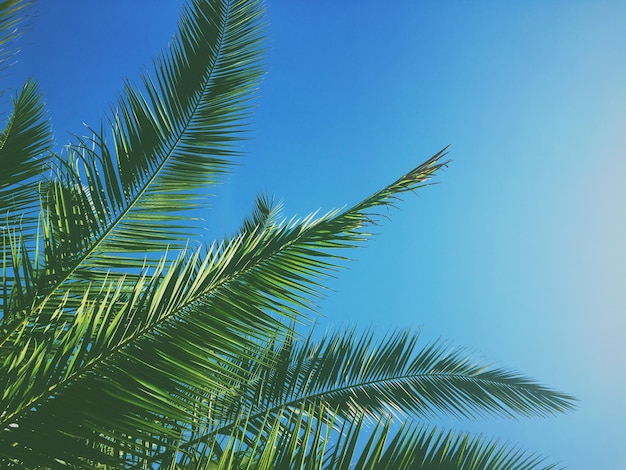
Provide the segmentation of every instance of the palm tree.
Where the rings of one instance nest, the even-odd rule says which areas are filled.
[[[350,331],[324,335],[318,340],[297,335],[293,324],[312,315],[316,297],[323,293],[324,280],[346,261],[346,249],[361,246],[371,235],[368,231],[404,193],[423,187],[444,162],[445,148],[398,180],[348,209],[284,220],[280,207],[267,197],[258,197],[253,211],[236,234],[208,244],[195,241],[194,209],[205,205],[205,192],[232,164],[245,113],[262,73],[263,6],[256,0],[193,0],[182,12],[177,37],[136,85],[129,83],[102,125],[87,137],[78,137],[56,154],[37,85],[31,80],[18,92],[0,141],[0,208],[2,243],[2,294],[0,302],[0,463],[7,468],[296,468],[533,468],[545,461],[534,454],[486,440],[421,424],[438,417],[539,416],[571,410],[573,399],[511,371],[490,368],[474,361],[468,353],[434,344],[419,346],[416,332],[398,331],[382,338]],[[12,34],[30,4],[28,0],[0,1],[0,42],[10,55]]]

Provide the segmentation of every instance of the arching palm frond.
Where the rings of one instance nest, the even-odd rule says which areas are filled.
[[[183,255],[169,266],[165,259],[153,273],[137,277],[133,291],[128,291],[126,281],[115,276],[101,286],[94,284],[79,297],[69,289],[63,301],[72,303],[72,316],[67,315],[65,305],[61,303],[52,314],[42,305],[37,317],[15,336],[13,354],[6,359],[3,383],[6,387],[3,423],[8,431],[6,439],[33,447],[26,436],[45,430],[52,436],[45,443],[57,443],[49,449],[68,449],[62,443],[69,439],[76,441],[89,435],[85,443],[107,445],[113,440],[131,460],[161,453],[175,444],[193,422],[207,415],[206,391],[221,390],[222,407],[230,407],[240,399],[239,390],[251,378],[248,371],[236,366],[242,359],[258,359],[258,351],[267,339],[285,329],[284,318],[298,319],[311,304],[310,297],[320,293],[320,279],[336,268],[344,254],[333,254],[334,249],[358,246],[369,237],[366,227],[373,222],[379,209],[394,202],[400,194],[422,186],[441,165],[442,151],[387,187],[350,209],[332,212],[319,218],[312,216],[289,222],[280,221],[276,212],[265,199],[259,199],[255,212],[234,237],[203,252],[199,250],[190,256]],[[66,419],[62,425],[51,418],[71,403],[77,414],[77,421]],[[165,430],[156,434],[154,423],[159,423]],[[5,454],[12,455],[20,449],[14,446]],[[67,461],[69,456],[59,455],[54,458]],[[231,374],[223,362],[233,364]],[[28,339],[38,338],[36,347]],[[106,405],[107,412],[95,411]]]
[[[183,10],[177,36],[136,86],[129,83],[99,130],[68,145],[62,155],[51,156],[50,134],[35,84],[28,82],[15,101],[7,129],[0,136],[0,157],[9,170],[0,175],[0,213],[2,217],[2,316],[0,320],[0,466],[20,468],[250,468],[412,468],[424,464],[434,468],[533,467],[539,458],[486,441],[410,425],[394,428],[392,417],[423,419],[441,415],[463,418],[486,416],[539,416],[571,409],[572,398],[546,388],[516,373],[475,364],[460,350],[447,349],[437,343],[416,351],[417,335],[399,332],[376,342],[371,335],[336,334],[319,341],[295,339],[293,324],[306,319],[325,290],[324,281],[346,262],[346,249],[363,245],[372,235],[370,230],[404,193],[423,187],[444,164],[445,149],[388,186],[350,208],[284,220],[279,205],[262,196],[237,233],[207,245],[194,240],[194,210],[205,205],[206,191],[231,166],[251,95],[261,75],[263,8],[257,0],[193,0]],[[25,2],[0,0],[0,46],[3,29]]]
[[[101,131],[72,148],[69,158],[85,171],[78,176],[91,199],[98,217],[93,221],[93,232],[100,235],[99,240],[84,253],[86,257],[107,253],[157,253],[157,260],[163,251],[163,244],[182,249],[186,247],[193,229],[188,223],[188,210],[205,206],[206,188],[216,182],[232,163],[232,157],[237,154],[233,145],[240,137],[249,99],[261,76],[260,60],[263,24],[261,20],[262,11],[258,1],[194,1],[192,6],[183,10],[179,27],[179,35],[170,43],[168,51],[155,60],[153,75],[143,74],[140,88],[128,83],[110,118],[110,132]],[[124,260],[124,267],[131,269],[141,265],[141,261],[132,262],[132,256]],[[87,263],[83,268],[98,268]]]
[[[35,274],[22,290],[32,293],[20,310],[12,314],[28,320],[27,308],[45,305],[56,308],[47,298],[61,298],[71,286],[83,281],[92,282],[117,274],[132,287],[146,260],[152,265],[157,265],[169,245],[170,252],[185,249],[193,231],[188,210],[198,206],[204,198],[207,185],[214,183],[230,164],[235,153],[233,143],[238,139],[250,96],[261,75],[259,66],[263,24],[261,20],[262,9],[257,1],[225,2],[215,0],[194,2],[183,10],[177,36],[155,62],[153,74],[143,74],[140,87],[129,83],[101,131],[67,146],[63,156],[55,160],[55,172],[40,192],[44,209],[41,225],[42,240],[37,253],[30,253],[30,259],[40,259],[37,268],[29,267]]]
[[[261,370],[259,377],[244,399],[249,408],[260,410],[261,414],[274,408],[298,406],[301,402],[318,401],[333,409],[340,418],[350,419],[352,415],[363,415],[377,421],[386,416],[416,416],[423,420],[445,416],[460,419],[475,419],[487,416],[527,417],[552,415],[573,409],[574,397],[551,390],[516,372],[492,367],[475,359],[462,348],[454,349],[435,342],[418,349],[418,334],[400,331],[388,335],[377,341],[371,333],[357,336],[354,331],[333,333],[316,342],[310,338],[301,344],[297,341],[286,341],[276,353],[278,364]]]
[[[240,367],[249,370],[251,380],[239,387],[239,398],[228,402],[218,400],[211,410],[212,424],[180,445],[178,450],[196,458],[199,449],[214,449],[221,437],[237,435],[245,443],[271,441],[274,430],[268,423],[298,421],[299,425],[329,431],[338,423],[370,422],[377,423],[393,418],[427,421],[445,416],[460,419],[474,419],[487,416],[514,417],[546,416],[573,409],[575,400],[571,396],[551,390],[516,372],[490,367],[474,359],[465,350],[448,348],[436,343],[418,348],[418,335],[405,331],[395,332],[377,341],[371,333],[358,336],[352,331],[327,335],[317,342],[310,338],[303,342],[289,338],[268,349],[262,357],[242,359]]]

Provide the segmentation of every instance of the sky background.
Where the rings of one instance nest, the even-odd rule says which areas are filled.
[[[449,143],[451,163],[418,197],[408,196],[366,249],[351,253],[357,260],[328,285],[334,290],[320,305],[325,317],[319,321],[321,329],[357,324],[382,330],[420,326],[425,341],[441,338],[466,347],[488,361],[522,371],[548,385],[575,395],[581,401],[576,412],[551,418],[514,421],[491,419],[474,423],[445,421],[441,424],[461,430],[483,431],[550,457],[574,469],[626,469],[623,439],[626,420],[626,247],[626,1],[395,1],[268,0],[268,73],[261,86],[254,113],[252,139],[244,144],[240,168],[220,187],[207,216],[209,235],[219,238],[233,231],[251,208],[256,193],[269,192],[284,200],[286,216],[353,204],[399,177]],[[121,89],[124,77],[135,78],[172,36],[182,0],[99,1],[57,0],[39,4],[17,62],[2,82],[17,89],[28,75],[38,79],[60,147],[73,133],[84,134],[83,122],[96,127]]]

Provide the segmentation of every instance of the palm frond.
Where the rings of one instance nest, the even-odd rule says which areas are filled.
[[[16,312],[23,310],[35,294],[38,261],[36,243],[40,209],[40,187],[51,157],[52,137],[37,85],[29,80],[13,101],[13,110],[4,129],[0,134],[0,165],[3,169],[0,173],[0,236],[2,244],[0,248],[0,256],[2,283],[2,295],[0,299],[0,337],[11,329],[10,325],[18,319]]]
[[[240,137],[241,126],[251,95],[261,74],[259,66],[262,36],[262,8],[258,1],[213,1],[193,1],[183,9],[178,34],[155,62],[153,75],[143,74],[140,87],[128,84],[106,125],[90,138],[79,138],[55,164],[55,175],[42,189],[43,205],[41,254],[38,269],[30,268],[36,275],[33,292],[24,304],[55,306],[47,301],[48,297],[59,299],[71,285],[81,281],[87,283],[118,273],[132,287],[147,258],[152,265],[157,265],[168,245],[172,251],[186,249],[193,228],[186,210],[201,205],[206,184],[214,183],[230,164],[235,151],[233,145]],[[28,321],[28,313],[24,307],[11,315]]]
[[[204,469],[255,470],[285,469],[370,470],[409,470],[413,469],[448,470],[454,469],[463,470],[549,470],[557,468],[556,464],[547,462],[545,457],[480,436],[474,437],[469,434],[443,430],[432,426],[410,424],[394,425],[390,419],[383,419],[371,427],[364,415],[346,422],[328,421],[326,416],[335,416],[333,409],[306,403],[286,414],[287,408],[282,408],[280,413],[264,415],[260,425],[264,431],[261,437],[255,436],[259,429],[250,426],[250,416],[241,416],[231,433],[225,436],[215,436],[210,440],[199,443],[191,450],[179,451],[170,458],[171,468],[183,470],[200,468]]]
[[[89,139],[82,139],[68,150],[69,164],[79,169],[72,174],[76,181],[71,185],[84,190],[96,215],[89,221],[91,245],[81,248],[82,262],[76,269],[97,269],[97,256],[104,253],[141,254],[156,252],[159,260],[165,242],[172,248],[185,249],[193,229],[187,210],[205,206],[207,187],[219,181],[219,176],[228,169],[236,152],[234,144],[240,137],[251,94],[261,75],[260,60],[262,37],[262,10],[258,1],[193,1],[191,7],[183,9],[177,35],[163,54],[155,60],[153,75],[143,74],[140,87],[128,83],[112,114],[109,132],[101,131]],[[140,267],[142,260],[132,262],[136,257],[126,256],[124,266],[130,269]],[[66,234],[75,238],[81,234]]]
[[[345,435],[340,438],[325,469],[343,469],[356,468],[366,470],[418,469],[433,470],[480,470],[484,469],[503,470],[521,470],[542,469],[547,470],[555,468],[555,464],[547,463],[545,458],[518,448],[503,445],[494,439],[486,439],[481,436],[473,437],[470,434],[441,430],[425,425],[402,425],[400,429],[393,434],[390,420],[385,420],[376,425],[374,429],[364,429],[362,420],[351,423]],[[353,444],[356,436],[363,432],[369,437],[363,445],[358,447]]]
[[[223,2],[216,1],[194,1],[183,10],[178,36],[156,62],[152,78],[146,73],[142,80],[144,92],[129,84],[110,120],[111,128],[67,147],[65,155],[55,160],[55,172],[36,195],[42,199],[43,213],[39,221],[40,236],[35,253],[26,252],[21,246],[25,230],[16,230],[3,237],[8,247],[3,256],[5,288],[3,299],[22,298],[21,302],[6,309],[5,318],[12,318],[12,325],[0,331],[0,344],[9,341],[22,322],[35,323],[34,313],[44,306],[50,309],[43,317],[51,318],[61,303],[68,317],[80,306],[82,295],[65,295],[82,282],[82,288],[92,292],[101,290],[87,287],[93,282],[104,282],[115,274],[125,281],[128,292],[132,292],[146,261],[156,267],[169,246],[172,252],[185,248],[189,238],[190,221],[178,212],[196,204],[202,192],[200,185],[214,180],[228,165],[239,130],[235,121],[244,117],[250,94],[260,77],[261,5],[255,0]],[[106,144],[107,136],[113,141],[112,149]],[[19,259],[13,259],[15,253],[25,254]],[[11,263],[21,268],[12,269]]]
[[[239,389],[240,397],[231,405],[212,409],[213,425],[207,435],[194,436],[182,445],[183,449],[231,431],[241,414],[247,415],[246,428],[267,438],[262,424],[269,415],[281,415],[284,420],[292,419],[291,414],[305,406],[311,411],[308,417],[299,416],[302,420],[323,419],[318,425],[330,426],[337,420],[349,422],[365,418],[371,422],[379,422],[388,418],[431,420],[446,416],[461,419],[475,419],[490,415],[510,418],[521,416],[546,416],[574,409],[575,399],[565,394],[551,390],[516,372],[490,367],[473,359],[464,349],[454,349],[435,343],[418,348],[418,335],[407,331],[400,331],[387,335],[377,342],[371,332],[358,336],[352,331],[327,335],[319,341],[313,341],[310,336],[304,343],[288,336],[284,342],[277,342],[256,359],[242,359],[240,367],[249,371],[247,385]],[[332,410],[332,414],[325,415],[322,410]]]
[[[337,407],[340,416],[349,417],[352,413],[363,414],[377,420],[386,415],[416,415],[426,420],[444,415],[460,419],[475,419],[491,415],[508,417],[523,416],[544,416],[563,412],[573,409],[575,400],[572,396],[551,390],[516,372],[492,367],[477,361],[462,348],[453,349],[436,343],[417,349],[418,335],[405,331],[399,331],[384,337],[380,343],[375,342],[372,333],[357,336],[353,331],[336,333],[317,342],[309,339],[301,345],[296,342],[285,344],[287,350],[278,353],[284,362],[276,369],[268,369],[269,374],[259,381],[258,388],[251,391],[249,400],[262,408],[272,408],[272,404],[283,406],[291,406],[305,400],[319,400],[331,407]]]
[[[4,129],[0,134],[0,162],[2,169],[0,176],[0,215],[4,224],[5,218],[16,219],[27,217],[36,221],[39,211],[39,195],[37,185],[48,168],[52,139],[50,127],[44,111],[40,93],[36,84],[32,81],[27,81],[20,93],[13,99],[13,110]],[[32,229],[33,222],[24,224],[24,229]]]
[[[193,0],[183,10],[177,36],[136,86],[130,82],[98,132],[70,143],[63,155],[50,157],[50,134],[35,84],[28,82],[17,98],[6,130],[0,136],[0,158],[9,170],[0,176],[0,214],[5,222],[2,233],[2,316],[0,320],[0,466],[27,468],[150,468],[155,465],[184,468],[406,468],[421,464],[437,468],[533,468],[541,460],[522,451],[505,449],[493,442],[406,424],[390,440],[393,415],[428,418],[442,414],[458,417],[542,415],[570,410],[573,400],[514,372],[486,367],[469,360],[464,351],[447,349],[436,343],[415,352],[417,335],[395,332],[376,345],[372,335],[336,334],[320,342],[295,340],[292,325],[310,315],[327,279],[347,260],[345,249],[360,246],[373,235],[370,231],[404,193],[425,186],[443,163],[446,148],[387,187],[348,209],[284,220],[280,208],[267,197],[258,197],[254,210],[235,235],[205,246],[189,247],[195,223],[192,210],[205,206],[205,188],[216,183],[233,162],[252,92],[261,75],[262,4],[255,0]],[[27,2],[0,0],[0,46],[3,32]],[[42,173],[53,163],[51,176],[43,180]]]
[[[12,340],[12,355],[6,358],[3,383],[7,388],[2,426],[17,424],[20,430],[28,430],[33,418],[41,431],[40,419],[61,405],[78,402],[86,396],[94,396],[94,403],[108,403],[112,413],[93,413],[86,403],[74,406],[82,411],[81,425],[124,444],[128,455],[157,454],[170,447],[189,423],[197,418],[198,410],[206,410],[206,390],[224,390],[220,398],[225,407],[238,398],[240,383],[251,378],[241,368],[225,376],[223,362],[258,357],[254,346],[286,329],[282,318],[296,319],[303,315],[303,308],[311,308],[310,296],[320,292],[319,279],[337,267],[333,249],[359,246],[369,235],[364,228],[376,220],[374,211],[395,200],[400,193],[420,187],[440,165],[441,152],[416,169],[349,210],[289,222],[279,222],[278,215],[263,198],[241,233],[229,240],[189,256],[183,254],[169,268],[164,257],[156,272],[135,279],[134,290],[128,291],[126,281],[113,276],[108,284],[97,283],[88,291],[80,283],[75,292],[68,288],[62,302],[51,312],[44,304]],[[70,437],[77,423],[69,421],[67,427],[56,424],[49,432]],[[154,422],[171,431],[155,434]],[[38,339],[37,347],[22,338],[22,332],[29,332],[23,338]],[[73,315],[66,314],[68,304]]]

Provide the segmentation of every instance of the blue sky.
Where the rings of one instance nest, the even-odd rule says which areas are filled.
[[[577,412],[549,419],[445,424],[459,429],[480,430],[557,459],[573,469],[626,469],[623,441],[626,344],[626,105],[626,3],[617,1],[419,2],[268,0],[268,71],[256,102],[251,140],[245,143],[241,167],[220,187],[207,221],[210,235],[218,237],[230,232],[252,205],[255,194],[267,191],[284,200],[287,216],[352,204],[397,178],[449,143],[451,166],[436,177],[438,183],[405,200],[377,237],[330,286],[333,290],[322,303],[322,329],[355,324],[386,330],[396,327],[421,327],[424,340],[442,338],[476,351],[477,356],[522,371],[555,388],[572,393],[581,400]],[[83,133],[82,122],[95,126],[121,89],[124,77],[134,78],[173,34],[181,0],[100,1],[59,0],[40,4],[18,61],[3,82],[16,87],[30,74],[40,81],[59,146],[69,139],[69,133]]]

